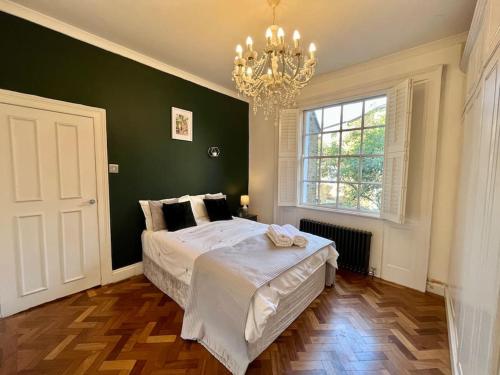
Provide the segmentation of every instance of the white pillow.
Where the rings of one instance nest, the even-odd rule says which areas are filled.
[[[149,200],[140,200],[139,202],[143,212],[145,219],[146,226],[146,230],[151,231],[153,231],[153,226],[152,217],[149,205]],[[189,195],[185,195],[178,198],[178,202],[183,202],[190,201],[190,197]],[[164,203],[168,203],[170,201],[176,198],[168,198],[160,200],[160,202]]]
[[[208,215],[205,204],[203,200],[206,199],[216,199],[227,198],[223,193],[210,194],[206,194],[202,194],[194,196],[190,196],[191,204],[194,216],[196,220],[201,222],[200,219],[208,218]]]
[[[151,213],[148,200],[140,200],[139,202],[145,218],[146,230],[151,231],[153,230]]]
[[[203,200],[205,198],[205,194],[200,194],[202,195],[190,196],[191,205],[195,219],[199,219],[201,218],[208,217],[208,214],[204,203]]]
[[[178,202],[180,203],[188,201],[190,201],[190,197],[189,195],[185,195],[183,196],[182,196],[178,198]]]
[[[221,191],[220,193],[212,194],[205,194],[205,199],[222,199],[222,198],[226,199],[226,195],[224,195]]]

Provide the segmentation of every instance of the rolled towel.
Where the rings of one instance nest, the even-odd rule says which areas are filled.
[[[287,231],[290,236],[292,239],[294,245],[301,247],[306,247],[308,244],[308,240],[306,236],[296,228],[293,226],[289,224],[285,224],[282,228]]]
[[[290,247],[293,245],[293,241],[292,237],[288,234],[288,231],[287,231],[278,225],[274,224],[272,224],[268,226],[267,234],[269,238],[273,241],[276,246],[281,247]]]

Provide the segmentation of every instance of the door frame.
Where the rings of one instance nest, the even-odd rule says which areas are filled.
[[[94,124],[95,160],[98,222],[98,236],[100,265],[101,285],[109,283],[113,281],[111,250],[109,194],[108,169],[107,144],[106,121],[106,112],[104,109],[66,102],[23,93],[0,89],[0,103],[13,105],[49,111],[81,116],[91,118]]]

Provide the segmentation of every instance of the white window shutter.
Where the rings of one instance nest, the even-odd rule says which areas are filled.
[[[278,206],[295,206],[297,199],[297,169],[298,139],[299,111],[296,109],[289,109],[280,111],[279,128],[278,172]]]
[[[405,80],[391,89],[387,98],[387,110],[385,136],[385,149],[382,206],[381,216],[390,221],[402,224],[405,218],[405,212],[410,139],[411,127],[412,91],[412,84],[411,80]]]

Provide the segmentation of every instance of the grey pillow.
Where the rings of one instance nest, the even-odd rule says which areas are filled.
[[[163,210],[162,211],[163,204],[172,204],[178,202],[178,198],[174,198],[170,199],[166,199],[159,201],[149,201],[149,205],[151,214],[152,222],[152,230],[155,231],[165,230],[167,229],[165,220]]]

